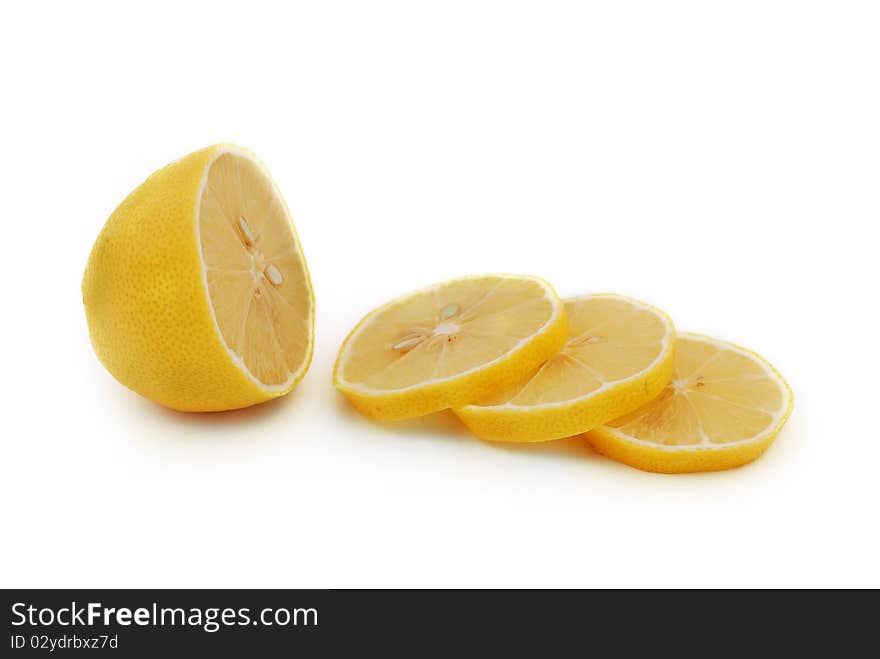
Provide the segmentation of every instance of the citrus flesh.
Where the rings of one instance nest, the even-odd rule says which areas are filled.
[[[771,444],[790,415],[793,405],[793,394],[782,376],[765,360],[756,354],[733,344],[694,334],[679,334],[672,380],[658,397],[639,409],[587,434],[586,438],[597,451],[631,466],[648,471],[671,473],[721,470],[743,465],[759,457]]]
[[[498,441],[525,442],[553,440],[582,433],[639,407],[661,391],[671,377],[675,340],[673,323],[665,313],[645,303],[621,296],[608,294],[571,298],[564,301],[569,323],[569,335],[563,347],[539,368],[511,386],[485,397],[478,403],[457,408],[455,412],[474,434],[483,439]]]
[[[463,404],[517,381],[557,351],[566,340],[567,322],[563,305],[549,284],[539,278],[513,275],[487,275],[461,278],[432,286],[401,297],[368,314],[351,332],[341,347],[334,372],[334,385],[365,415],[380,420],[411,418]]]
[[[287,394],[306,372],[312,356],[314,305],[309,275],[293,224],[280,193],[262,164],[249,151],[230,145],[216,145],[191,154],[154,173],[122,202],[105,224],[90,255],[82,286],[90,337],[99,359],[117,380],[151,400],[181,411],[212,411],[240,408]]]
[[[199,235],[208,292],[218,327],[227,346],[236,360],[264,386],[284,388],[300,371],[311,348],[311,319],[312,293],[304,263],[286,208],[270,180],[255,161],[240,154],[223,153],[212,162],[201,198],[199,218]]]

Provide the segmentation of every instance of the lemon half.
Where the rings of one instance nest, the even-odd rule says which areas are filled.
[[[98,358],[118,381],[144,396],[170,408],[188,411],[217,411],[244,407],[288,393],[307,371],[313,351],[314,299],[308,270],[289,211],[268,172],[253,154],[236,146],[221,144],[197,151],[157,171],[127,197],[106,222],[92,250],[81,287],[91,340]]]

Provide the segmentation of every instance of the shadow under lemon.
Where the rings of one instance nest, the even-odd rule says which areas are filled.
[[[268,422],[280,414],[298,405],[303,395],[301,391],[303,383],[302,383],[289,394],[247,407],[233,410],[210,412],[192,412],[178,411],[160,405],[140,396],[136,397],[142,407],[149,410],[151,414],[159,413],[160,417],[172,423],[193,426],[231,428],[229,427],[246,426],[251,427]]]
[[[444,410],[418,418],[389,422],[380,422],[371,420],[359,414],[343,396],[336,396],[336,409],[350,421],[374,425],[385,432],[403,437],[440,438],[447,440],[477,442],[482,446],[494,450],[554,458],[570,459],[575,458],[603,461],[608,459],[596,453],[582,436],[575,436],[552,441],[534,442],[498,442],[481,440],[473,435],[459,418],[450,410]]]

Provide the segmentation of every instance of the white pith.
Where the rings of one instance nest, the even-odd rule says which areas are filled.
[[[368,394],[380,393],[384,395],[403,393],[422,388],[428,384],[442,383],[457,380],[484,369],[507,359],[546,332],[558,319],[564,307],[548,283],[539,278],[519,275],[491,274],[468,276],[422,288],[397,298],[370,313],[347,337],[337,369],[339,384],[352,391]],[[355,336],[368,327],[387,310],[404,303],[415,296],[435,291],[452,283],[487,278],[514,279],[533,281],[543,288],[543,297],[551,303],[552,313],[536,332],[520,340],[505,353],[494,359],[457,374],[441,378],[424,381],[406,387],[391,389],[375,389],[345,380],[342,375]]]
[[[202,251],[201,234],[201,201],[211,167],[220,156],[230,154],[250,160],[271,185],[273,194],[277,198],[287,220],[294,242],[294,250],[299,259],[304,262],[298,235],[285,201],[269,171],[255,155],[244,149],[230,145],[224,145],[216,149],[204,169],[196,197],[195,214],[195,223],[196,241],[199,252],[203,286],[215,331],[221,343],[226,350],[232,362],[261,390],[272,393],[284,392],[295,382],[299,380],[309,363],[309,355],[313,348],[313,334],[314,304],[311,300],[308,309],[307,325],[310,329],[308,336],[305,357],[295,372],[288,371],[288,378],[282,383],[273,385],[264,383],[252,373],[238,354],[230,348],[220,328],[210,296],[207,275],[208,271]],[[253,235],[248,226],[246,236],[252,240]]]
[[[642,376],[653,369],[667,356],[674,333],[674,328],[668,317],[662,312],[648,304],[623,296],[615,294],[590,294],[581,296],[562,299],[563,306],[566,302],[578,302],[593,299],[612,299],[619,300],[631,305],[635,309],[645,310],[657,316],[666,328],[666,332],[660,344],[661,348],[656,358],[645,368],[625,378],[606,382],[596,389],[582,396],[560,401],[530,405],[519,405],[509,402],[499,405],[484,406],[471,404],[463,406],[461,409],[471,413],[494,412],[505,410],[540,410],[566,407],[586,401],[609,389],[625,384]]]
[[[791,411],[793,404],[791,392],[778,372],[765,360],[756,354],[737,345],[697,334],[678,332],[680,338],[704,343],[735,352],[748,358],[761,366],[768,376],[776,385],[782,394],[782,402],[765,430],[753,437],[735,441],[715,443],[704,440],[701,444],[678,445],[659,444],[642,440],[627,434],[614,427],[606,425],[598,430],[606,432],[623,441],[657,450],[673,452],[688,451],[718,451],[761,441],[778,431],[787,416]]]

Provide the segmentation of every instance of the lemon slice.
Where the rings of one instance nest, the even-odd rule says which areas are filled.
[[[249,151],[230,145],[216,145],[184,157],[153,174],[121,203],[106,223],[93,248],[83,281],[83,297],[92,342],[99,359],[119,381],[146,397],[174,409],[190,411],[226,410],[255,404],[287,393],[303,377],[312,356],[314,305],[309,274],[290,215],[279,192],[265,168]]]
[[[391,420],[415,417],[470,402],[492,390],[508,386],[533,370],[561,347],[567,334],[567,323],[563,305],[547,282],[535,277],[507,275],[486,275],[461,278],[432,286],[401,297],[371,312],[356,325],[341,347],[334,371],[334,385],[366,416],[380,420]]]
[[[597,451],[631,466],[648,471],[670,473],[722,470],[743,465],[759,457],[771,444],[790,415],[793,407],[793,396],[785,380],[768,362],[753,352],[729,343],[694,334],[678,334],[673,379],[658,397],[641,408],[589,433],[586,438]]]
[[[486,440],[521,442],[546,441],[582,433],[639,407],[661,391],[671,376],[675,340],[672,322],[665,313],[642,302],[617,295],[590,295],[565,300],[570,334],[563,348],[536,371],[514,385],[483,399],[480,403],[459,408],[454,411],[475,435]]]

